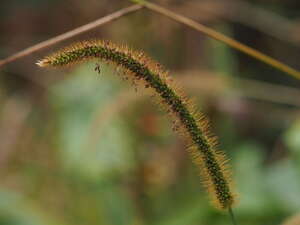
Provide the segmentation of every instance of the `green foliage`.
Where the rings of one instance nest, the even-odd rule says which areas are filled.
[[[132,162],[131,137],[126,126],[126,122],[119,114],[106,124],[99,124],[100,127],[94,127],[100,112],[106,110],[110,102],[114,100],[119,90],[118,83],[111,81],[106,75],[111,72],[105,65],[101,65],[102,72],[105,76],[95,74],[91,76],[86,76],[94,66],[94,62],[82,67],[73,74],[74,79],[68,79],[51,89],[53,95],[51,98],[57,114],[57,118],[59,122],[60,138],[60,143],[62,147],[60,154],[64,161],[64,165],[75,172],[96,179],[103,179],[104,176],[109,175],[114,171],[120,173],[127,173],[133,166]],[[91,139],[96,141],[91,143]]]

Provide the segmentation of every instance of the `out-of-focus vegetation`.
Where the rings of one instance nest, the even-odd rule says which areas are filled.
[[[61,70],[42,70],[34,64],[38,58],[48,53],[48,49],[26,57],[8,65],[0,71],[0,225],[75,225],[79,224],[128,225],[219,225],[231,224],[226,213],[217,211],[208,203],[208,199],[199,182],[199,178],[194,167],[186,153],[183,141],[172,133],[170,120],[153,104],[149,104],[151,97],[135,92],[133,87],[119,78],[111,66],[101,65],[100,75],[94,71],[96,61]],[[196,98],[198,108],[210,118],[213,131],[220,137],[220,147],[230,156],[239,202],[234,210],[240,225],[268,225],[281,224],[289,217],[300,212],[300,82],[187,28],[146,10],[141,11],[74,38],[68,42],[90,38],[108,39],[118,43],[125,43],[136,49],[142,50],[165,66],[188,94]],[[228,5],[223,1],[205,1],[163,0],[158,3],[225,33],[300,70],[299,56],[300,36],[300,2],[296,0],[231,1]],[[5,57],[31,45],[91,21],[130,4],[122,0],[83,1],[79,0],[54,1],[46,0],[2,0],[0,7],[0,57]],[[252,9],[264,10],[271,13],[248,16]],[[286,32],[274,33],[274,26],[277,30]]]

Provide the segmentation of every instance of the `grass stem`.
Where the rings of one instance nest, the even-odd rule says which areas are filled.
[[[130,0],[140,4],[144,6],[148,9],[155,12],[170,18],[175,21],[185,25],[210,37],[214,39],[222,42],[231,47],[264,63],[297,79],[300,80],[300,71],[297,70],[276,59],[265,54],[249,46],[242,43],[219,32],[195,21],[186,17],[171,11],[156,4],[148,2],[145,0]]]
[[[228,211],[233,225],[238,225],[235,218],[233,211],[231,207],[229,207]]]

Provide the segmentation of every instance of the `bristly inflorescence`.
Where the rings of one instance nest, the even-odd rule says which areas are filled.
[[[95,41],[86,41],[75,44],[41,60],[37,64],[42,67],[50,66],[57,67],[68,65],[92,58],[100,59],[113,64],[124,70],[124,74],[132,78],[133,81],[139,83],[143,86],[150,89],[158,96],[161,103],[173,117],[175,121],[177,129],[186,139],[190,147],[188,149],[192,156],[195,162],[199,167],[205,186],[211,194],[217,207],[223,209],[231,208],[234,202],[234,196],[231,190],[231,181],[226,159],[223,153],[216,149],[216,139],[210,134],[207,119],[201,114],[196,112],[193,107],[192,103],[185,97],[184,93],[175,86],[165,70],[157,63],[152,61],[142,53],[133,51],[125,46],[119,46],[107,41],[93,40]]]

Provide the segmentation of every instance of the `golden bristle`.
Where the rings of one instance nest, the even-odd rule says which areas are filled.
[[[154,94],[158,97],[159,103],[173,118],[175,130],[184,137],[189,146],[188,150],[191,155],[194,162],[199,168],[204,185],[212,197],[213,201],[217,208],[225,209],[233,206],[235,196],[232,192],[231,175],[229,171],[228,162],[223,152],[216,150],[218,143],[217,139],[210,131],[210,124],[203,114],[197,112],[194,101],[189,100],[178,84],[172,81],[167,71],[159,64],[148,57],[144,53],[134,51],[125,46],[120,46],[107,41],[91,40],[93,41],[83,41],[72,45],[36,63],[41,67],[50,66],[58,67],[81,62],[88,59],[95,58],[100,59],[117,66],[119,68],[123,69],[124,75],[131,78],[134,83],[136,82],[147,89],[151,89]]]

